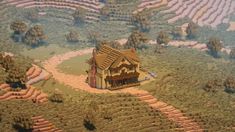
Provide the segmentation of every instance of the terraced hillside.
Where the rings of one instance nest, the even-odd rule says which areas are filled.
[[[231,15],[235,14],[235,1],[233,0],[152,0],[142,0],[138,7],[138,11],[140,11],[146,8],[150,9],[162,7],[166,6],[167,8],[163,11],[162,12],[167,14],[170,13],[175,13],[175,15],[167,19],[169,23],[173,23],[180,19],[185,18],[185,17],[189,18],[194,22],[201,26],[210,26],[215,27],[220,24],[223,23],[227,23],[228,25]]]

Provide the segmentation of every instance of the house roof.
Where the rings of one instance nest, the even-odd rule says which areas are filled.
[[[134,64],[134,62],[139,62],[139,58],[136,53],[134,49],[120,50],[118,50],[106,45],[102,45],[97,53],[95,54],[93,59],[94,59],[98,67],[102,69],[106,69],[110,67],[116,67],[123,59],[127,59],[130,63]]]

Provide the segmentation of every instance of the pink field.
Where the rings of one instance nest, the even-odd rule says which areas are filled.
[[[228,20],[231,14],[235,13],[235,1],[229,0],[168,0],[168,9],[163,11],[163,12],[167,13],[172,12],[176,14],[176,15],[168,20],[169,23],[173,23],[178,20],[182,18],[186,17],[190,18],[194,22],[201,26],[207,25],[208,26],[215,27],[220,24],[223,23],[228,23]]]

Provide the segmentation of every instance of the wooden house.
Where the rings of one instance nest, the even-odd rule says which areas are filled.
[[[140,65],[140,60],[135,50],[134,49],[120,50],[115,49],[110,47],[106,45],[102,45],[97,52],[95,49],[93,52],[92,58],[87,62],[90,66],[89,70],[87,71],[88,75],[88,79],[87,80],[90,86],[93,87],[101,89],[108,89],[112,90],[121,88],[134,86],[139,85],[140,85],[139,81],[140,69],[139,71]]]

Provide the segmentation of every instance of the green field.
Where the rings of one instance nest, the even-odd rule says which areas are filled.
[[[84,55],[76,57],[75,57],[71,59],[65,61],[57,67],[63,72],[69,74],[79,75],[83,74],[86,75],[86,70],[90,69],[89,68],[89,65],[85,62],[92,57],[90,56],[92,55]]]

